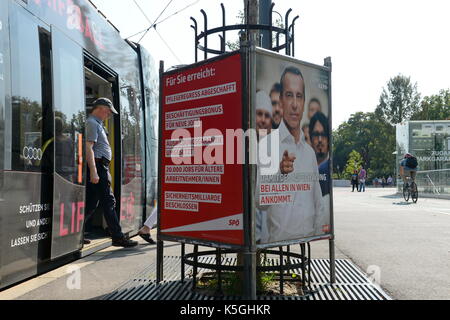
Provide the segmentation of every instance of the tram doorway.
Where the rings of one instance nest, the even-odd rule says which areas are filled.
[[[104,97],[110,99],[117,107],[115,90],[117,81],[117,77],[106,70],[88,58],[85,58],[85,65],[84,69],[85,81],[86,113],[86,117],[89,117],[93,107],[93,102],[100,97]],[[120,199],[120,161],[115,160],[120,158],[120,122],[119,117],[112,117],[105,122],[104,125],[108,133],[108,139],[112,149],[113,158],[110,164],[110,171],[112,179],[112,186],[116,199]],[[111,239],[106,221],[103,214],[103,210],[100,204],[92,216],[86,221],[84,237],[92,243],[85,244],[84,249],[97,246]],[[117,211],[119,212],[120,201],[116,201]],[[86,176],[86,181],[91,178]],[[119,112],[120,108],[116,107]],[[85,164],[87,167],[87,160]]]

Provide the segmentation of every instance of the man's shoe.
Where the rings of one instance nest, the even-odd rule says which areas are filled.
[[[85,239],[84,238],[83,243],[84,245],[88,245],[91,244],[91,240]]]
[[[154,245],[155,244],[157,243],[151,238],[152,237],[148,234],[139,234],[140,237],[144,240],[150,244]]]
[[[138,242],[136,241],[134,241],[124,237],[125,238],[117,239],[113,239],[112,244],[113,246],[118,247],[126,247],[124,248],[130,247],[134,247],[138,245]]]

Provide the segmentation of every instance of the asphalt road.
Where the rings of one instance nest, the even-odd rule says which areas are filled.
[[[336,245],[340,251],[347,256],[363,270],[379,270],[380,285],[395,299],[412,299],[416,300],[439,299],[450,299],[450,200],[427,199],[423,198],[419,200],[417,204],[406,203],[400,196],[395,195],[395,189],[369,189],[364,193],[352,193],[350,189],[344,188],[334,188],[334,194]]]

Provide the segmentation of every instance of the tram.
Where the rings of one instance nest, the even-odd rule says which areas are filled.
[[[122,39],[119,32],[89,0],[0,0],[0,290],[111,245],[108,231],[100,207],[89,222],[84,219],[86,175],[85,140],[85,121],[94,100],[99,97],[109,97],[120,114],[106,122],[114,157],[110,166],[113,188],[117,201],[117,210],[124,234],[135,236],[146,216],[150,213],[156,199],[157,147],[158,74],[153,60],[148,52],[141,46]],[[88,246],[83,246],[85,233],[94,241]]]

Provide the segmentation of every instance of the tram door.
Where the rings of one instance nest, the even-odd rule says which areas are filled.
[[[113,84],[116,80],[115,76],[104,69],[87,57],[85,57],[84,66],[85,92],[86,102],[85,100],[86,110],[86,115],[89,116],[92,111],[94,101],[100,97],[104,97],[114,101],[113,88]],[[105,238],[109,238],[109,234],[107,224],[104,218],[103,211],[100,205],[92,215],[89,220],[86,220],[85,237],[92,241],[91,246],[94,246]],[[113,158],[110,165],[110,172],[112,180],[111,186],[115,193],[116,198],[118,198],[118,194],[115,181],[116,175],[116,162],[115,164],[116,152],[115,117],[112,117],[105,121],[104,125],[108,134],[108,139],[112,150]]]
[[[68,38],[56,28],[52,27],[52,49],[53,83],[54,127],[54,184],[53,207],[53,222],[51,256],[54,259],[79,250],[82,248],[85,206],[85,167],[84,163],[85,123],[86,118],[85,103],[83,50],[80,46]]]

